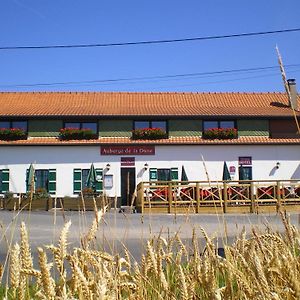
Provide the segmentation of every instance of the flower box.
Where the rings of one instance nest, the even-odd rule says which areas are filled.
[[[28,192],[24,195],[23,196],[21,200],[20,208],[24,210],[30,210],[28,209],[35,210],[48,210],[50,205],[51,199],[46,189],[42,188],[37,188],[33,193],[29,192]]]
[[[203,133],[202,138],[207,139],[212,139],[210,140],[217,139],[236,139],[238,136],[237,129],[233,128],[210,128],[212,129],[205,130]]]
[[[97,208],[103,208],[105,203],[104,202],[103,195],[96,195],[88,197],[84,197],[81,195],[77,196],[79,197],[64,197],[62,200],[63,205],[63,209],[66,211],[68,210],[72,210],[76,211],[81,210],[93,211],[95,208],[94,200],[95,200]]]
[[[95,133],[90,129],[84,129],[68,128],[64,128],[60,130],[59,137],[62,140],[84,140],[97,139],[98,137],[96,133]]]
[[[160,128],[144,128],[142,129],[137,129],[132,131],[132,139],[137,140],[152,140],[163,139],[168,138],[167,133],[163,130]]]
[[[23,129],[17,128],[9,128],[11,129],[4,128],[0,128],[0,140],[9,141],[22,140],[27,139],[27,135],[25,131]]]

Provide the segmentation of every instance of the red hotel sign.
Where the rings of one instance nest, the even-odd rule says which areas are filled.
[[[155,155],[155,147],[153,146],[101,146],[101,150],[100,151],[101,155]]]
[[[239,165],[252,165],[252,157],[248,156],[246,157],[239,157]]]
[[[121,157],[121,166],[135,166],[135,157]]]

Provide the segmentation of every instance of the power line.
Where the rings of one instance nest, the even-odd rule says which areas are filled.
[[[279,67],[277,66],[266,66],[262,67],[250,68],[235,69],[216,71],[208,72],[186,73],[182,74],[164,75],[153,76],[143,77],[119,78],[115,79],[103,79],[99,80],[79,81],[56,82],[50,83],[42,83],[22,84],[4,85],[0,85],[0,88],[27,87],[50,86],[64,85],[85,84],[111,83],[115,83],[132,81],[153,80],[173,79],[177,79],[189,77],[197,77],[201,76],[202,78],[228,74],[241,73],[251,73],[257,71],[266,71],[276,69]],[[287,64],[286,68],[296,67],[300,66],[300,64]]]
[[[188,38],[173,39],[157,40],[135,41],[131,42],[104,43],[94,44],[73,44],[55,45],[41,46],[43,45],[35,46],[4,46],[0,47],[0,50],[27,50],[48,49],[71,48],[87,48],[102,47],[125,46],[145,45],[152,44],[174,43],[181,42],[185,42],[198,41],[220,39],[231,38],[244,37],[265,35],[295,32],[299,32],[300,28],[294,28],[292,29],[285,29],[270,31],[252,32],[235,34],[223,35],[208,36]]]
[[[231,82],[242,81],[251,79],[264,78],[269,77],[278,76],[277,72],[272,74],[258,75],[254,76],[242,77],[232,79],[228,79],[213,81],[199,82],[191,84],[176,84],[176,87],[180,87],[195,86],[206,84],[210,84],[227,83]],[[162,86],[156,87],[160,89],[165,88],[170,88],[175,87],[170,85],[168,86]],[[300,68],[299,70],[294,71],[296,72],[300,72]],[[293,73],[295,72],[290,72]]]

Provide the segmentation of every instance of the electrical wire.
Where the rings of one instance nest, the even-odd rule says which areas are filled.
[[[54,45],[22,46],[4,46],[0,47],[0,50],[26,50],[49,49],[72,48],[88,48],[103,47],[126,46],[144,45],[155,44],[176,43],[181,42],[202,41],[207,40],[222,39],[243,37],[256,36],[275,34],[289,33],[294,32],[299,32],[300,28],[294,28],[290,29],[285,29],[269,31],[252,32],[235,34],[221,35],[207,36],[187,38],[174,39],[154,40],[139,41],[127,42],[105,43],[85,44],[72,44]]]
[[[249,73],[270,71],[278,68],[278,66],[263,66],[265,67],[248,68],[236,69],[207,72],[187,73],[183,74],[163,75],[143,77],[122,78],[114,79],[88,80],[90,81],[71,81],[63,82],[43,83],[21,84],[4,85],[0,85],[0,88],[8,88],[29,87],[58,86],[65,85],[63,86],[72,85],[81,85],[113,83],[118,83],[136,81],[143,81],[147,80],[154,81],[165,81],[165,79],[169,79],[174,80],[188,78],[201,78],[214,77],[222,75],[231,75],[241,73],[245,74]],[[298,67],[300,64],[287,64],[286,68]]]

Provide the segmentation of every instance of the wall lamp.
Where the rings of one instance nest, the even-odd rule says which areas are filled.
[[[149,167],[148,163],[145,163],[144,166],[144,170],[146,171]]]
[[[275,167],[277,168],[275,169],[279,169],[280,165],[280,162],[277,162]]]
[[[110,171],[111,166],[108,162],[106,165],[107,172],[109,169]]]

